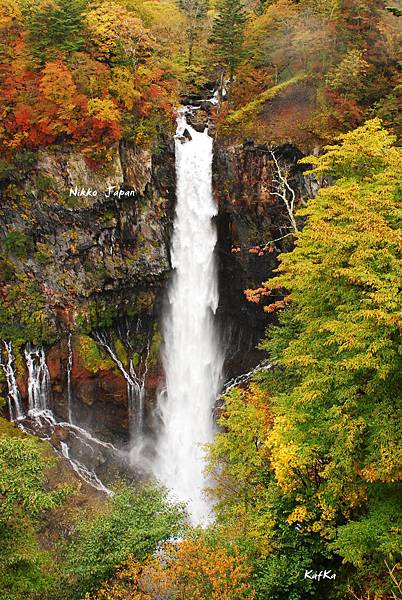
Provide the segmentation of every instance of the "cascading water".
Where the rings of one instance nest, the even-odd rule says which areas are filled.
[[[25,414],[16,379],[15,359],[12,342],[0,341],[0,366],[4,372],[7,386],[7,397],[10,420],[17,423],[19,428],[29,434],[34,434],[43,439],[50,440],[54,433],[56,426],[69,432],[69,438],[74,438],[74,449],[86,446],[89,456],[94,455],[98,448],[116,457],[124,458],[120,450],[111,444],[98,439],[85,429],[72,423],[71,393],[72,346],[70,337],[68,341],[69,354],[68,358],[69,422],[58,422],[50,407],[51,391],[51,385],[50,374],[46,362],[46,356],[43,348],[34,346],[28,342],[24,349],[24,353],[28,374],[28,397],[29,407],[28,414]],[[96,474],[95,470],[88,467],[75,457],[75,453],[67,442],[60,441],[60,450],[75,472],[84,480],[95,488],[108,494],[112,493],[103,483]],[[56,452],[60,451],[55,447]]]
[[[72,339],[72,335],[73,334],[69,333],[67,344],[67,348],[68,352],[67,357],[67,391],[68,413],[68,419],[69,423],[73,424],[73,415],[72,404],[73,400],[72,387],[72,378],[73,358]]]
[[[164,346],[163,359],[166,377],[166,390],[160,395],[159,406],[162,422],[162,430],[158,441],[154,469],[156,477],[170,490],[173,498],[187,503],[189,515],[194,524],[205,524],[209,521],[211,508],[204,492],[207,483],[204,471],[204,450],[203,445],[213,440],[215,429],[212,411],[219,392],[223,359],[214,325],[214,314],[218,305],[217,275],[214,254],[217,236],[213,218],[217,213],[217,208],[212,196],[212,172],[213,142],[207,131],[201,134],[187,124],[185,110],[179,114],[175,145],[176,151],[177,203],[171,252],[172,265],[175,270],[168,294],[169,306],[163,322]]]
[[[10,421],[18,421],[24,418],[24,415],[21,398],[16,382],[15,367],[15,359],[11,342],[3,341],[6,356],[6,360],[3,362],[3,352],[1,355],[1,361],[0,365],[4,371],[6,379],[8,392],[7,397]]]
[[[107,352],[122,374],[125,379],[127,384],[128,406],[130,429],[130,433],[133,444],[140,444],[140,439],[143,432],[143,419],[144,405],[145,379],[147,372],[147,362],[149,350],[149,341],[147,348],[147,354],[144,362],[141,357],[136,368],[132,356],[128,359],[128,369],[118,357],[112,339],[104,332],[97,331],[95,335],[97,340]]]
[[[24,351],[28,373],[28,389],[29,411],[29,416],[35,418],[45,413],[51,414],[49,403],[51,388],[50,374],[47,366],[45,353],[43,347],[33,347],[28,341]]]

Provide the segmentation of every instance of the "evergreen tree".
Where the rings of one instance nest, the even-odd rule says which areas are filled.
[[[244,36],[244,28],[246,20],[246,14],[244,5],[242,0],[219,0],[217,7],[217,13],[214,22],[211,40],[215,45],[215,53],[220,62],[228,67],[230,79],[232,80],[237,67],[244,56],[243,44]]]
[[[60,52],[67,53],[79,51],[84,43],[83,31],[84,27],[83,20],[83,12],[87,4],[86,0],[59,0],[55,3],[47,0],[37,3],[26,3],[25,14],[26,25],[29,35],[28,39],[35,55],[41,63],[57,58]]]

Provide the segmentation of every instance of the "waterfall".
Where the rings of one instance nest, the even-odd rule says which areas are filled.
[[[73,424],[72,407],[72,403],[73,399],[72,394],[72,376],[73,358],[72,339],[72,335],[70,331],[68,338],[67,347],[68,352],[67,359],[67,391],[68,413],[68,419],[69,423]]]
[[[138,444],[143,432],[144,392],[145,394],[145,379],[147,372],[147,362],[149,351],[149,341],[147,348],[147,354],[144,362],[141,356],[138,366],[134,365],[133,357],[129,356],[127,369],[118,357],[112,339],[104,332],[99,331],[95,333],[95,338],[106,351],[121,372],[127,383],[128,407],[130,430],[130,434],[133,443]]]
[[[113,492],[103,484],[103,483],[98,477],[95,472],[87,468],[86,466],[76,459],[72,458],[70,455],[70,451],[69,446],[65,443],[61,441],[61,453],[63,457],[67,460],[72,468],[77,474],[78,476],[89,484],[94,488],[105,493],[110,496],[112,496]]]
[[[204,445],[213,440],[214,432],[213,406],[219,394],[223,359],[214,325],[214,314],[218,305],[217,275],[214,254],[217,236],[213,218],[217,213],[217,208],[212,196],[212,172],[213,142],[207,131],[199,133],[187,124],[184,110],[179,115],[175,144],[177,185],[177,203],[171,252],[174,274],[168,293],[169,305],[163,321],[164,346],[163,359],[166,377],[166,388],[159,398],[159,409],[162,421],[162,429],[157,445],[157,454],[154,466],[155,475],[170,491],[173,498],[187,503],[189,515],[194,524],[206,524],[210,517],[210,505],[204,492],[207,483],[204,471]]]
[[[6,359],[3,363],[3,354],[2,352],[0,365],[4,371],[6,379],[8,393],[7,398],[10,421],[18,421],[24,418],[24,413],[20,393],[17,387],[15,369],[15,359],[11,341],[9,342],[3,341],[6,357]]]
[[[29,416],[35,418],[45,413],[51,413],[49,403],[51,391],[51,384],[49,371],[47,366],[45,353],[43,347],[33,347],[29,341],[25,347],[24,351],[28,373],[28,389],[29,411]]]

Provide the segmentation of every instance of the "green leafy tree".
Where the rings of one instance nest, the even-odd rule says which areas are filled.
[[[259,374],[257,388],[229,394],[221,422],[223,429],[212,446],[212,462],[217,479],[216,490],[218,521],[227,536],[242,540],[243,549],[254,558],[255,585],[261,598],[314,598],[316,593],[300,575],[305,569],[330,568],[343,576],[333,587],[332,597],[344,599],[348,586],[357,597],[385,597],[395,591],[389,571],[401,560],[400,545],[401,518],[400,503],[401,430],[400,275],[400,149],[394,146],[395,138],[383,129],[378,118],[341,137],[320,157],[308,157],[302,161],[313,165],[315,178],[332,176],[334,184],[322,189],[299,214],[307,219],[303,230],[296,233],[297,241],[294,251],[281,255],[278,275],[263,284],[266,292],[282,295],[279,326],[272,326],[262,346],[269,351],[274,368]]]
[[[0,540],[1,550],[0,573],[0,591],[14,600],[29,597],[25,594],[44,593],[49,583],[45,568],[48,563],[48,556],[40,547],[37,536],[39,518],[45,510],[54,508],[60,504],[65,496],[66,489],[49,491],[46,487],[46,469],[53,464],[44,454],[44,449],[38,441],[30,437],[11,437],[0,435]]]
[[[228,68],[230,80],[233,79],[236,69],[244,57],[243,43],[244,39],[244,29],[247,17],[242,0],[219,0],[217,4],[217,13],[213,25],[211,40],[215,47],[215,54],[221,64]]]
[[[36,2],[25,0],[24,5],[25,26],[28,32],[28,39],[35,55],[42,63],[57,58],[58,53],[70,53],[79,51],[84,44],[83,14],[87,4],[87,0],[43,0]]]
[[[384,518],[377,524],[382,533],[375,532],[375,519],[370,519],[371,535],[359,539],[360,549],[346,550],[342,540],[357,540],[356,531],[365,529],[362,519],[372,508],[375,487],[376,512],[381,512],[379,496],[397,494],[401,460],[400,442],[402,417],[399,378],[401,367],[400,342],[400,170],[401,150],[393,146],[395,138],[382,128],[379,120],[375,119],[340,138],[337,145],[329,146],[323,156],[303,159],[313,164],[315,176],[330,175],[337,181],[319,193],[300,214],[308,218],[304,230],[298,234],[295,251],[282,256],[278,276],[264,285],[269,290],[289,290],[283,302],[290,305],[281,315],[281,327],[271,329],[270,338],[264,345],[285,372],[274,372],[266,376],[266,384],[273,394],[275,422],[267,440],[277,485],[294,500],[294,510],[286,517],[289,523],[298,523],[303,531],[311,535],[318,533],[325,541],[336,539],[338,526],[353,520],[356,526],[339,530],[344,560],[356,564],[356,556],[370,564],[373,546],[377,546],[377,563],[386,557],[385,548],[392,553],[393,561],[398,559],[391,524],[384,534]],[[383,541],[380,546],[374,541],[380,537]]]
[[[84,517],[78,521],[72,542],[66,550],[66,561],[62,566],[66,580],[67,598],[76,598],[88,591],[93,591],[105,580],[112,576],[116,566],[127,560],[129,556],[141,561],[149,554],[153,552],[161,541],[180,535],[184,525],[184,511],[182,507],[169,504],[163,492],[153,487],[147,487],[136,491],[124,485],[103,508],[96,514]]]

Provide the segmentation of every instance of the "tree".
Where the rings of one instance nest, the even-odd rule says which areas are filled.
[[[302,162],[313,164],[315,176],[329,175],[336,179],[334,184],[321,190],[300,214],[308,218],[306,225],[298,234],[295,250],[282,256],[278,276],[263,285],[268,291],[288,289],[283,301],[288,306],[280,316],[281,328],[270,328],[270,339],[263,344],[283,371],[273,371],[265,375],[265,385],[271,392],[275,422],[267,442],[272,454],[271,463],[278,486],[294,503],[293,511],[287,516],[287,522],[297,524],[308,536],[318,532],[323,540],[339,539],[330,547],[338,549],[348,563],[358,556],[370,563],[372,572],[382,568],[388,551],[396,560],[398,556],[390,525],[384,535],[384,526],[391,511],[380,506],[390,495],[396,497],[400,475],[399,450],[401,411],[399,377],[401,367],[400,348],[400,235],[398,222],[400,207],[398,192],[401,181],[397,166],[401,159],[401,150],[393,146],[395,138],[382,128],[379,120],[375,119],[340,138],[338,144],[328,147],[322,157],[309,157]],[[376,527],[374,518],[363,525],[364,514],[375,510],[376,514],[387,514],[368,537],[357,533]],[[352,539],[359,540],[360,548],[349,548]],[[343,524],[354,521],[354,528]],[[375,541],[382,537],[381,546]]]
[[[133,69],[151,55],[151,50],[155,43],[140,19],[116,2],[108,2],[91,8],[85,15],[85,20],[89,35],[89,41],[93,48],[93,53],[98,59],[127,65]]]
[[[299,231],[295,217],[295,206],[296,196],[295,192],[288,182],[288,173],[285,166],[282,168],[273,150],[269,150],[275,166],[275,175],[273,179],[274,188],[275,188],[272,194],[280,198],[283,202],[287,211],[292,230],[295,232]]]
[[[200,30],[203,26],[207,16],[208,6],[208,0],[178,0],[179,6],[186,16],[187,24],[187,28],[188,58],[188,66],[191,66],[193,61],[193,55],[194,45]]]
[[[223,545],[210,545],[201,537],[166,544],[161,547],[157,555],[148,557],[143,563],[131,559],[119,569],[116,579],[110,583],[105,583],[100,590],[92,600],[116,600],[123,598],[150,600],[156,597],[199,600],[251,600],[256,597],[249,582],[251,570],[236,546],[228,551]]]
[[[211,40],[215,48],[215,53],[218,59],[223,65],[229,69],[229,75],[231,81],[233,79],[236,69],[241,61],[244,57],[243,43],[244,39],[244,31],[246,20],[246,12],[242,0],[219,0],[217,7],[217,13],[213,25]]]
[[[161,541],[180,535],[182,532],[184,520],[184,510],[179,506],[172,505],[167,501],[164,493],[152,487],[136,490],[123,486],[114,496],[97,514],[85,516],[77,522],[74,537],[66,552],[65,574],[71,583],[76,597],[94,589],[104,580],[113,575],[115,567],[125,561],[131,555],[137,560],[144,560],[147,555],[153,552]]]
[[[402,421],[400,381],[401,360],[400,347],[401,308],[400,287],[400,173],[401,149],[394,146],[395,140],[376,119],[341,137],[320,156],[303,159],[317,179],[331,177],[333,183],[319,192],[299,214],[307,219],[302,231],[294,232],[296,243],[294,251],[281,255],[278,275],[264,283],[259,293],[277,293],[282,300],[278,326],[271,326],[262,347],[269,352],[274,367],[258,374],[258,388],[247,392],[232,392],[223,409],[222,429],[211,449],[217,477],[218,522],[237,542],[240,536],[248,553],[255,558],[254,569],[257,589],[263,598],[313,598],[315,593],[299,575],[314,564],[336,571],[343,560],[343,575],[356,597],[392,597],[394,582],[384,561],[392,568],[401,560],[400,545],[400,425]],[[331,597],[345,598],[342,583]],[[279,573],[287,573],[285,585],[279,583]]]
[[[10,594],[10,598],[26,598],[27,594],[43,592],[47,585],[47,579],[44,568],[47,562],[46,553],[40,548],[37,537],[38,518],[44,511],[57,507],[65,496],[65,489],[47,491],[46,469],[53,464],[46,456],[38,441],[31,437],[20,437],[14,433],[18,437],[5,437],[0,433],[0,542],[1,548],[0,575],[0,588],[3,595]]]
[[[42,63],[59,57],[59,53],[73,53],[81,49],[84,43],[83,28],[83,14],[87,4],[87,0],[42,0],[38,3],[25,2],[24,13],[29,42],[37,59]]]

